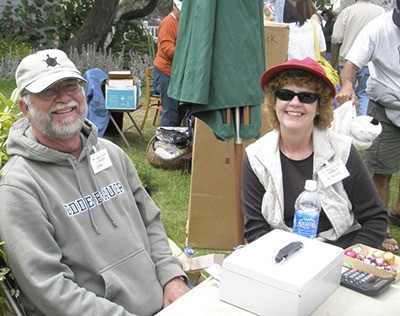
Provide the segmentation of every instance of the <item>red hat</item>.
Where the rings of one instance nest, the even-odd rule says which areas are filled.
[[[302,60],[294,59],[289,60],[284,63],[270,68],[265,71],[262,76],[260,82],[262,90],[264,91],[265,87],[272,78],[276,75],[283,71],[289,70],[293,70],[297,69],[306,71],[311,73],[315,75],[324,81],[327,86],[331,91],[332,98],[336,93],[336,89],[330,80],[327,76],[323,68],[314,60],[308,57]]]

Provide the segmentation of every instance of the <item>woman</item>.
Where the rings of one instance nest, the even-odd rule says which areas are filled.
[[[273,130],[246,148],[246,152],[243,158],[242,179],[242,207],[246,220],[244,236],[250,243],[273,229],[292,230],[295,200],[304,188],[305,180],[312,179],[317,180],[317,189],[322,207],[318,229],[318,239],[345,248],[358,243],[378,248],[384,239],[387,225],[387,216],[370,176],[358,152],[351,143],[351,138],[328,130],[333,118],[332,99],[335,95],[335,89],[322,68],[311,57],[303,60],[290,60],[285,63],[271,68],[262,75],[261,86],[266,96],[267,113]]]
[[[316,60],[316,53],[314,37],[314,32],[312,22],[315,25],[317,33],[319,48],[321,56],[325,56],[326,44],[321,26],[316,22],[308,18],[304,18],[300,16],[296,9],[290,1],[291,0],[286,0],[283,15],[283,21],[289,25],[290,29],[288,45],[288,59],[303,59],[307,57],[310,57]]]
[[[293,1],[294,6],[295,6],[297,11],[302,18],[305,19],[312,19],[317,23],[321,25],[321,21],[317,11],[317,9],[313,1],[311,0],[295,0],[297,1]]]
[[[328,60],[332,59],[331,58],[331,37],[333,30],[334,24],[336,20],[334,15],[331,11],[326,9],[322,11],[321,15],[324,21],[325,21],[325,25],[323,27],[323,31],[326,43],[326,54],[325,58]]]

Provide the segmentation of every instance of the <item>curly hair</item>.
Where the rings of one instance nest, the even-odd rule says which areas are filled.
[[[270,124],[273,129],[279,129],[280,125],[275,109],[276,100],[275,91],[287,84],[294,84],[298,86],[305,87],[315,90],[318,95],[320,95],[318,102],[319,114],[314,119],[314,125],[321,130],[327,129],[330,127],[333,120],[333,111],[331,91],[324,83],[322,80],[315,75],[303,70],[291,70],[287,71],[284,71],[278,74],[268,82],[264,91],[265,95],[266,110],[268,119]]]

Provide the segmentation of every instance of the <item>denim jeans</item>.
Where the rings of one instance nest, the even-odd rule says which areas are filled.
[[[369,70],[368,66],[365,66],[359,70],[356,74],[357,86],[355,92],[358,98],[359,111],[359,115],[367,115],[368,104],[369,102],[369,98],[366,91],[366,84],[370,74],[369,75]]]
[[[356,79],[356,84],[354,87],[355,91],[358,101],[358,107],[359,111],[358,115],[367,115],[367,111],[368,107],[369,99],[368,95],[366,91],[366,84],[369,77],[369,71],[368,66],[364,66],[364,67],[358,70],[356,74],[355,81]],[[344,67],[340,67],[340,71],[342,68]]]
[[[163,126],[177,127],[181,126],[181,122],[185,115],[186,111],[185,107],[179,105],[179,101],[172,98],[168,96],[167,92],[170,81],[170,77],[154,67],[153,71],[154,77],[154,86],[155,90],[159,92],[161,97],[162,112],[160,125]]]

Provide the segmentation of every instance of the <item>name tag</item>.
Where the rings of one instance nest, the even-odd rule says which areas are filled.
[[[112,166],[112,163],[110,158],[106,149],[105,148],[101,150],[94,153],[90,155],[90,162],[93,172],[96,174]]]
[[[327,187],[342,180],[350,175],[345,165],[342,161],[343,160],[337,160],[331,163],[326,163],[326,167],[319,171],[318,174],[319,177],[325,188],[326,187]]]

